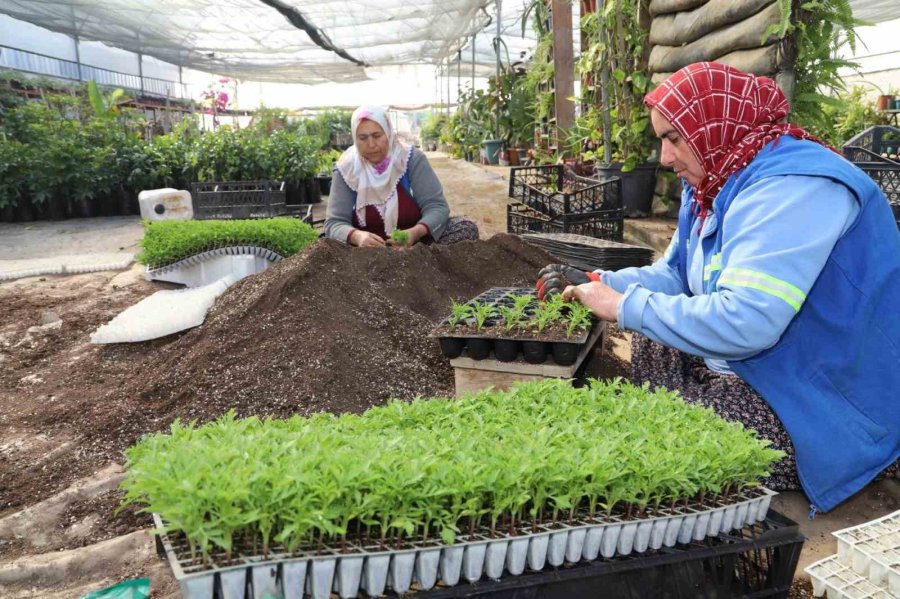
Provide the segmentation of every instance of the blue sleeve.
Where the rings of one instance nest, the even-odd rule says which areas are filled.
[[[663,257],[658,260],[650,266],[625,268],[617,271],[601,271],[601,281],[622,294],[631,284],[637,284],[646,289],[672,295],[682,293],[684,289],[677,269],[678,259],[678,231],[676,231]]]
[[[763,179],[747,187],[735,198],[722,221],[722,269],[713,293],[691,297],[656,292],[637,283],[630,284],[619,304],[618,317],[620,327],[642,333],[655,341],[704,358],[731,360],[746,359],[776,344],[792,319],[800,309],[837,241],[859,214],[859,205],[849,189],[824,177],[783,176]]]

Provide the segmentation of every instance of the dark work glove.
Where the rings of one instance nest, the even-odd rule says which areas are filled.
[[[539,278],[536,285],[538,299],[542,300],[551,294],[562,292],[565,287],[569,285],[577,285],[600,280],[599,274],[593,273],[589,273],[564,264],[551,264],[540,270],[538,274]]]

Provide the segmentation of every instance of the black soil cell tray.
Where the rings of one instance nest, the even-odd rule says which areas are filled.
[[[584,330],[563,341],[551,342],[535,340],[497,329],[502,320],[501,315],[487,318],[483,329],[491,332],[481,335],[474,335],[469,332],[455,333],[447,330],[448,318],[443,319],[432,332],[430,336],[437,338],[443,355],[450,359],[466,356],[474,360],[484,360],[492,357],[502,362],[513,362],[521,356],[529,364],[544,364],[549,357],[559,366],[569,366],[575,363],[584,343],[588,340],[593,329]],[[491,303],[497,307],[512,306],[513,301],[509,296],[535,295],[534,288],[520,288],[496,287],[484,292],[466,303],[473,304]],[[534,307],[525,311],[528,316],[534,313]]]
[[[641,267],[652,263],[653,249],[574,234],[550,233],[531,233],[520,235],[529,244],[541,248],[569,265],[586,271],[603,270],[617,270],[629,267]]]
[[[648,599],[678,599],[787,598],[805,539],[799,531],[796,523],[770,509],[766,521],[714,537],[649,553],[616,557],[524,574],[495,581],[485,579],[475,583],[415,593],[411,596],[431,599],[467,598],[472,599]]]

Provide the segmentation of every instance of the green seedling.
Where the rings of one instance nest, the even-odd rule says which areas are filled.
[[[478,303],[473,306],[476,332],[482,330],[486,321],[497,314],[496,306],[490,303]]]
[[[287,419],[237,418],[233,412],[204,425],[175,421],[168,432],[146,435],[126,452],[125,504],[159,514],[169,534],[183,535],[190,550],[205,558],[214,553],[267,552],[277,544],[292,553],[305,547],[344,547],[350,542],[394,548],[404,540],[439,539],[450,545],[461,534],[512,530],[577,519],[579,515],[637,514],[700,497],[710,498],[756,485],[785,453],[772,449],[751,430],[718,417],[709,409],[685,403],[675,392],[639,387],[617,379],[574,388],[565,380],[543,380],[521,384],[508,391],[484,391],[455,399],[439,398],[393,401],[360,414],[318,414]]]
[[[532,326],[536,331],[540,333],[552,323],[560,320],[563,316],[563,307],[566,305],[559,293],[550,295],[545,301],[539,303],[538,308],[532,319]]]
[[[507,332],[526,327],[526,311],[532,300],[532,296],[524,295],[508,294],[507,297],[513,301],[513,306],[502,306],[497,309],[504,320],[504,328]]]
[[[185,220],[144,221],[144,236],[141,242],[141,251],[135,259],[149,267],[159,267],[186,258],[197,253],[231,245],[254,245],[267,248],[285,257],[292,256],[315,242],[318,236],[314,228],[308,224],[292,218],[274,218],[255,220]]]
[[[474,316],[474,310],[472,305],[467,303],[459,303],[455,301],[452,301],[451,308],[451,314],[448,319],[448,323],[451,328],[461,325]]]
[[[590,327],[592,322],[591,313],[590,309],[579,302],[575,301],[568,304],[568,312],[565,317],[566,319],[566,331],[567,337],[571,337],[576,332]]]
[[[404,246],[408,245],[409,239],[409,232],[402,230],[395,230],[390,237],[392,241],[399,245]]]

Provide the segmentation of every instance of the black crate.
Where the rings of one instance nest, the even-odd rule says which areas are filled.
[[[770,509],[767,519],[762,523],[688,545],[679,545],[648,554],[622,556],[581,563],[559,569],[530,572],[496,581],[484,580],[471,584],[417,593],[412,596],[433,599],[467,598],[472,599],[628,599],[666,599],[787,598],[804,541],[796,523]]]
[[[552,218],[560,215],[581,214],[622,208],[621,181],[617,176],[601,180],[578,176],[566,169],[564,165],[545,165],[529,167],[515,167],[511,169],[509,188],[510,201],[523,204],[540,213]]]
[[[872,178],[882,191],[891,207],[899,229],[900,227],[900,162],[885,158],[867,149],[856,147],[849,148],[845,147],[845,155],[853,161],[855,165]]]
[[[507,233],[520,235],[531,233],[569,233],[613,241],[622,241],[624,233],[624,210],[621,205],[617,208],[579,213],[562,214],[552,217],[542,213],[518,202],[507,204]]]
[[[231,181],[229,182],[212,182],[192,183],[191,189],[194,218],[199,220],[214,219],[240,219],[267,218],[283,216],[287,213],[285,198],[285,182],[271,181]]]
[[[883,154],[893,155],[900,155],[900,128],[884,125],[871,127],[852,138],[843,146],[844,156],[853,162],[869,161],[867,157],[859,152],[860,149],[869,151],[879,157]]]

